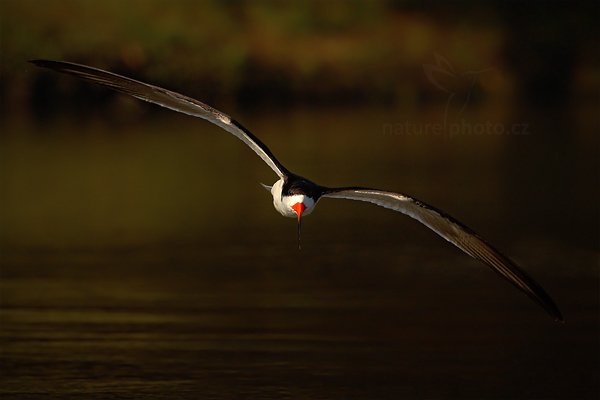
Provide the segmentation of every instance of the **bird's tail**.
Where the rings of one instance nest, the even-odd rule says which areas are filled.
[[[259,184],[266,190],[270,192],[271,192],[272,186],[266,185],[262,183]]]

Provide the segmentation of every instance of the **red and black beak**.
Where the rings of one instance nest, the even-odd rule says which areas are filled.
[[[301,231],[301,218],[302,214],[306,207],[302,202],[299,202],[290,207],[296,212],[296,213],[298,217],[298,228],[297,232],[298,238],[298,248],[300,251],[301,247],[300,245]]]

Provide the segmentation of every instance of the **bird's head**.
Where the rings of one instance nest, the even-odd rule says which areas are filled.
[[[273,197],[273,203],[276,210],[280,212],[283,216],[297,219],[298,223],[298,244],[300,248],[300,237],[302,217],[306,216],[312,212],[316,203],[316,199],[310,196],[308,192],[301,187],[297,186],[290,189],[284,189],[284,180],[280,179],[271,186],[262,185],[266,190],[270,191]]]
[[[289,196],[284,196],[283,201],[282,201],[288,209],[287,216],[297,218],[299,223],[301,220],[301,218],[309,214],[313,211],[315,204],[314,199],[306,195],[300,194]]]

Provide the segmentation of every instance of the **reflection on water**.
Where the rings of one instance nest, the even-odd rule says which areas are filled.
[[[102,122],[54,123],[40,127],[13,120],[1,137],[1,240],[2,246],[0,334],[3,397],[21,393],[33,397],[47,393],[100,398],[144,396],[202,398],[591,398],[598,389],[597,330],[597,227],[589,215],[597,215],[593,182],[593,127],[580,126],[570,137],[553,133],[570,124],[529,120],[531,135],[450,135],[386,133],[384,124],[425,124],[432,115],[398,116],[397,109],[242,115],[239,119],[265,141],[289,168],[327,185],[357,184],[406,191],[455,215],[521,262],[554,296],[568,320],[564,327],[553,323],[534,303],[479,265],[409,219],[366,204],[324,200],[304,224],[304,249],[296,250],[294,220],[281,218],[272,208],[270,196],[257,183],[273,183],[274,175],[245,146],[206,123],[181,116],[109,124]]]

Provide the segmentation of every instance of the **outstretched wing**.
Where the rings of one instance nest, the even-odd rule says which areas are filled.
[[[481,261],[487,265],[525,293],[541,306],[557,321],[563,321],[562,315],[554,302],[542,287],[509,259],[491,246],[470,229],[451,217],[436,209],[411,197],[396,193],[372,189],[355,187],[329,188],[323,189],[323,197],[348,199],[369,202],[407,215],[419,221],[456,246],[472,257]]]
[[[265,144],[240,124],[227,115],[199,101],[175,92],[159,87],[148,84],[106,71],[88,66],[68,62],[45,60],[30,60],[33,64],[60,72],[65,73],[105,86],[145,101],[183,113],[204,119],[218,126],[237,137],[247,145],[272,169],[282,178],[289,172],[275,157]]]

